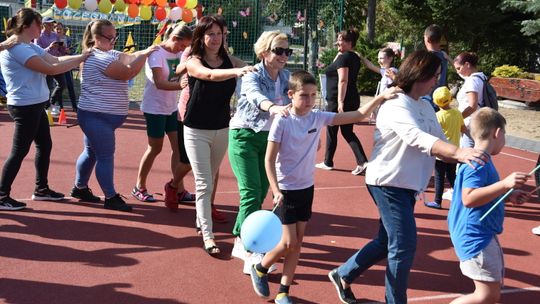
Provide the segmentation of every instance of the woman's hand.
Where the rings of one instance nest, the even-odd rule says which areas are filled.
[[[388,68],[385,72],[385,76],[386,76],[391,79],[394,80],[397,75],[392,69]]]
[[[145,51],[144,49],[143,54],[146,56],[148,56],[153,52],[159,49],[159,46],[157,45],[151,45],[153,46],[149,46]]]
[[[13,35],[4,41],[5,42],[0,43],[0,51],[3,51],[8,49],[14,46],[19,43],[18,38],[17,36]]]
[[[237,74],[236,72],[237,77],[241,77],[246,74],[250,72],[254,72],[257,71],[256,67],[247,65],[241,68],[236,68],[237,72]]]
[[[400,88],[396,86],[392,87],[391,87],[384,91],[383,96],[385,100],[393,99],[397,97],[397,93],[403,93],[403,90]]]
[[[456,153],[456,158],[459,162],[468,164],[471,168],[476,169],[477,166],[472,162],[474,162],[479,165],[484,165],[488,159],[489,157],[484,151],[472,148],[459,148],[457,152]]]
[[[291,109],[292,104],[289,104],[285,106],[271,106],[269,110],[269,113],[273,115],[278,114],[285,117],[289,115],[290,107]]]
[[[82,61],[85,61],[93,52],[93,48],[88,48],[84,50],[83,50],[81,54],[82,58],[81,62]]]

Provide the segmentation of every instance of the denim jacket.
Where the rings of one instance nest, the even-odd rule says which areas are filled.
[[[248,74],[242,77],[241,91],[235,114],[231,122],[235,121],[257,132],[261,131],[266,124],[270,117],[270,113],[260,110],[260,104],[266,100],[275,100],[275,83],[268,74],[262,62],[255,65],[257,71]],[[287,94],[288,90],[288,81],[291,73],[288,70],[284,69],[278,72],[278,79],[280,84],[281,94],[281,98],[284,105],[288,105],[291,101]]]

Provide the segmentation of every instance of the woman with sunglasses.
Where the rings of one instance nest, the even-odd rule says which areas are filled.
[[[159,45],[159,49],[150,55],[145,66],[146,84],[144,89],[141,110],[144,114],[147,128],[148,144],[147,148],[141,159],[136,184],[132,191],[132,195],[141,202],[155,202],[153,196],[147,192],[146,184],[147,178],[156,157],[161,152],[165,135],[167,136],[172,149],[171,160],[171,168],[173,177],[180,159],[178,146],[177,123],[177,106],[178,92],[181,88],[179,79],[176,70],[183,52],[191,43],[193,33],[187,26],[180,24],[172,24],[165,33],[166,40]],[[173,196],[174,204],[176,204],[176,191]],[[166,193],[165,199],[166,203],[170,199]],[[183,196],[191,195],[188,193]]]
[[[82,69],[81,90],[77,115],[80,126],[84,134],[84,149],[76,162],[76,180],[70,196],[88,202],[100,202],[100,198],[94,195],[88,187],[88,181],[95,166],[96,177],[105,197],[104,208],[128,212],[132,209],[115,190],[113,179],[114,173],[115,129],[121,126],[127,117],[129,104],[128,93],[128,80],[136,76],[144,65],[146,58],[159,47],[152,46],[144,50],[129,54],[124,53],[114,50],[114,46],[117,39],[116,31],[112,23],[107,20],[96,20],[88,24],[83,35],[82,45],[84,50],[93,49],[93,56],[86,61]]]
[[[224,27],[215,17],[206,16],[200,19],[194,31],[193,40],[191,47],[191,56],[186,63],[190,95],[184,119],[184,141],[187,154],[191,164],[195,179],[196,189],[196,209],[198,226],[201,230],[206,252],[211,255],[219,254],[220,250],[214,240],[213,225],[211,215],[211,197],[214,186],[214,180],[227,149],[228,131],[230,116],[230,100],[235,90],[236,84],[236,77],[240,77],[254,70],[253,66],[238,67],[244,64],[229,56],[224,47]]]
[[[338,54],[333,61],[327,68],[325,72],[327,79],[327,111],[340,113],[346,111],[350,111],[358,109],[360,105],[360,97],[356,85],[361,60],[354,50],[359,34],[356,29],[350,29],[339,33],[336,44],[338,48]],[[339,128],[343,137],[347,142],[352,150],[356,160],[357,166],[351,173],[354,175],[359,175],[363,173],[367,166],[367,157],[359,140],[353,130],[353,124],[348,124],[339,126],[327,126],[326,145],[325,157],[324,161],[315,165],[317,168],[325,170],[332,170],[334,166],[333,160],[337,146],[337,137]]]
[[[244,260],[244,273],[249,274],[251,264],[258,263],[262,260],[262,255],[252,255],[244,250],[240,237],[240,231],[243,223],[247,216],[260,209],[268,191],[269,186],[264,163],[269,131],[275,114],[288,115],[288,111],[291,101],[287,94],[290,72],[284,68],[292,51],[289,47],[287,35],[278,31],[268,31],[262,33],[254,46],[256,57],[262,61],[255,66],[256,72],[248,74],[242,78],[241,93],[234,116],[230,121],[229,142],[229,158],[232,169],[237,179],[240,197],[239,210],[233,230],[233,233],[236,237],[232,253],[236,257]]]
[[[57,57],[51,55],[39,46],[32,42],[40,36],[42,16],[36,11],[29,8],[22,8],[12,17],[7,22],[6,32],[9,37],[7,42],[0,44],[0,61],[2,74],[6,83],[8,111],[15,123],[15,127],[11,152],[5,162],[0,179],[0,210],[19,210],[25,208],[26,204],[15,200],[10,197],[11,187],[17,175],[23,161],[29,151],[31,144],[35,141],[36,151],[35,167],[36,171],[36,184],[32,199],[39,200],[57,201],[64,199],[64,194],[51,190],[48,184],[48,175],[52,145],[49,123],[44,108],[49,99],[49,90],[46,83],[46,75],[56,75],[67,71],[75,67],[85,60],[90,54],[89,50],[80,55]]]

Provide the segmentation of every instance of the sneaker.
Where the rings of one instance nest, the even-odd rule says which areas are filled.
[[[32,196],[32,200],[41,201],[59,201],[64,199],[65,195],[61,193],[56,192],[52,190],[47,186],[46,188],[40,189],[35,191]]]
[[[329,166],[328,166],[323,162],[315,164],[315,167],[319,169],[326,170],[333,170],[333,167]]]
[[[245,260],[246,254],[247,253],[241,240],[240,237],[236,237],[234,243],[233,250],[232,248],[231,256],[237,258],[244,260]],[[247,274],[251,273],[248,270]]]
[[[338,273],[337,272],[337,268],[329,272],[328,276],[331,282],[332,282],[336,289],[341,302],[347,304],[351,303],[355,303],[358,301],[357,300],[352,291],[350,287],[346,289],[342,286],[341,279]]]
[[[532,229],[532,233],[536,235],[540,235],[540,226],[533,228]]]
[[[289,297],[288,293],[279,293],[276,297],[274,301],[274,303],[279,304],[292,304],[294,303],[290,297]]]
[[[243,273],[246,274],[250,274],[251,272],[251,267],[258,264],[262,262],[264,255],[265,254],[259,253],[251,253],[247,252],[244,256],[244,262]],[[276,264],[272,264],[268,269],[268,274],[277,270],[277,268]]]
[[[253,286],[253,288],[256,294],[264,298],[268,298],[270,293],[269,289],[268,280],[268,275],[260,272],[255,268],[254,264],[250,269],[250,274]]]
[[[132,190],[132,195],[138,200],[142,202],[155,202],[156,200],[152,195],[148,193],[147,189],[143,187],[139,188],[136,185]]]
[[[215,206],[216,205],[212,205],[212,213],[211,213],[213,221],[219,223],[227,223],[228,221],[224,213],[220,212]]]
[[[178,203],[195,203],[196,199],[196,195],[186,190],[185,189],[182,193],[178,193],[177,195],[177,199]]]
[[[0,199],[0,210],[13,211],[21,210],[25,208],[26,208],[26,204],[15,200],[8,196],[6,196]]]
[[[116,210],[126,212],[130,212],[132,211],[132,207],[126,204],[126,203],[118,193],[116,195],[110,198],[106,198],[105,200],[104,207],[106,209]]]
[[[101,201],[101,199],[97,196],[93,195],[92,191],[89,187],[83,188],[78,188],[74,186],[71,191],[70,195],[74,198],[76,198],[80,200],[81,201],[86,202],[97,203]]]
[[[429,201],[431,202],[424,202],[424,205],[427,207],[435,209],[441,209],[441,204],[438,203],[434,201]]]
[[[166,207],[170,209],[170,211],[175,212],[178,210],[177,195],[177,188],[173,187],[171,184],[173,180],[171,179],[170,181],[165,184],[164,189],[165,193],[165,197],[164,199]]]
[[[356,175],[357,176],[363,174],[367,168],[367,163],[368,165],[367,161],[365,164],[359,165],[353,170],[351,172],[352,175]]]
[[[442,194],[442,199],[451,201],[453,196],[453,188],[451,188],[449,189]]]

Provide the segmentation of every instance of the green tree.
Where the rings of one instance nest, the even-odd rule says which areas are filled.
[[[524,0],[505,0],[502,4],[502,9],[510,11],[519,11],[533,18],[521,21],[522,28],[521,30],[524,35],[529,36],[534,36],[540,33],[540,0],[534,0],[530,1]]]

